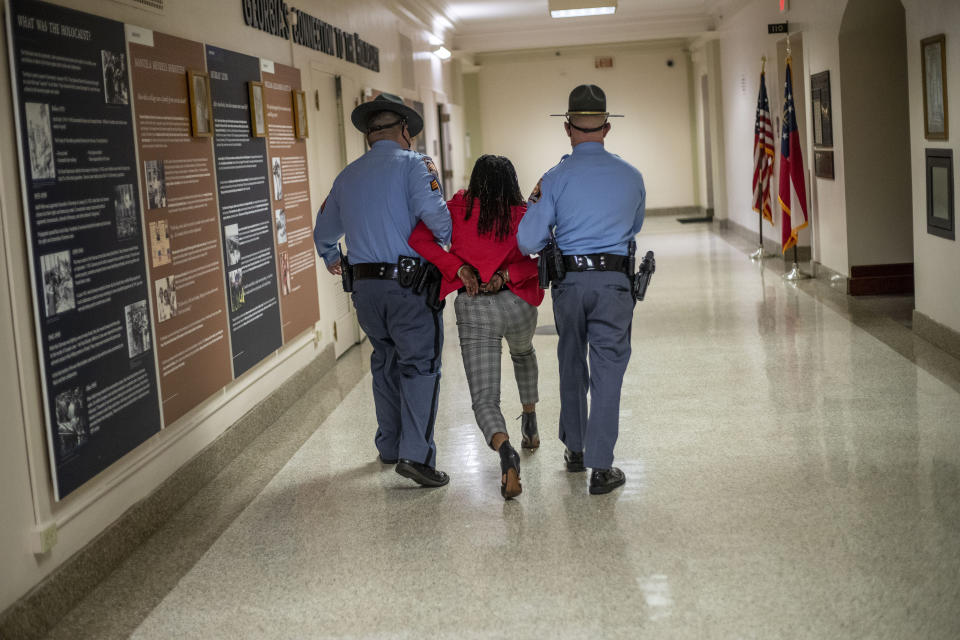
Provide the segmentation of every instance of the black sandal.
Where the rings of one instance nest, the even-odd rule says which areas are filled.
[[[522,438],[521,445],[523,449],[536,450],[540,445],[540,440],[537,425],[536,412],[522,413],[522,427],[521,425]]]
[[[519,455],[514,448],[510,445],[509,441],[504,441],[498,450],[501,460],[501,495],[506,499],[514,498],[522,493],[522,486],[520,482],[520,469],[519,464],[520,460]]]

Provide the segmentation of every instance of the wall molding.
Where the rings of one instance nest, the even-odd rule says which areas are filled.
[[[912,329],[920,337],[955,357],[960,358],[960,332],[938,322],[914,308],[912,318]]]
[[[914,294],[914,263],[909,263],[851,266],[847,290],[851,296],[872,295],[887,295]]]
[[[193,496],[211,481],[257,437],[308,391],[336,362],[333,346],[328,344],[311,362],[294,374],[239,419],[216,439],[168,477],[157,489],[129,509],[80,550],[0,615],[0,638],[41,638],[84,597],[177,512]]]

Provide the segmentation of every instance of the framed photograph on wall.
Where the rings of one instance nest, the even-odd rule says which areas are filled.
[[[267,122],[263,82],[248,82],[249,94],[249,101],[251,117],[251,133],[252,137],[266,137],[267,133]]]
[[[951,240],[955,239],[955,223],[953,165],[953,149],[926,149],[927,229],[928,233]]]
[[[295,90],[292,92],[293,98],[293,105],[295,133],[296,138],[300,139],[304,139],[308,137],[307,109],[306,106],[305,92]]]
[[[922,67],[924,119],[924,126],[925,138],[931,140],[947,140],[949,135],[948,118],[947,78],[945,44],[945,35],[942,34],[924,39],[921,43],[922,51],[921,55]]]
[[[193,137],[211,137],[213,133],[213,117],[209,78],[208,73],[190,70],[188,74],[188,89],[190,112],[191,129]]]
[[[814,134],[814,146],[819,147],[833,147],[832,128],[832,114],[829,70],[815,74],[811,75],[811,98]]]

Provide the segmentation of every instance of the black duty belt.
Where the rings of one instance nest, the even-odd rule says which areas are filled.
[[[399,271],[397,263],[360,263],[352,266],[353,272],[354,279],[374,279],[397,280]]]
[[[588,255],[567,255],[562,258],[567,271],[611,271],[625,273],[628,271],[629,260],[627,256],[612,254],[592,254]]]

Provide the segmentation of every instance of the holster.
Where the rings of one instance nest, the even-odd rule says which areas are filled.
[[[344,292],[349,293],[353,292],[354,275],[347,256],[342,253],[342,249],[340,249],[340,255],[341,275],[342,285]]]
[[[415,257],[400,256],[398,260],[398,284],[404,288],[411,288],[417,279],[417,275],[420,269],[420,259]]]
[[[445,301],[439,299],[439,296],[442,283],[442,274],[436,266],[423,260],[419,265],[414,277],[413,283],[411,289],[416,294],[424,294],[426,303],[429,308],[435,311],[442,310],[445,305]]]
[[[644,300],[645,294],[653,274],[656,269],[655,260],[653,251],[648,251],[642,261],[637,273],[633,276],[632,283],[632,294],[635,302]]]
[[[549,288],[551,282],[558,282],[564,280],[566,273],[566,267],[564,263],[563,254],[556,245],[555,241],[550,241],[540,252],[538,263],[538,275],[540,288],[545,289]]]

